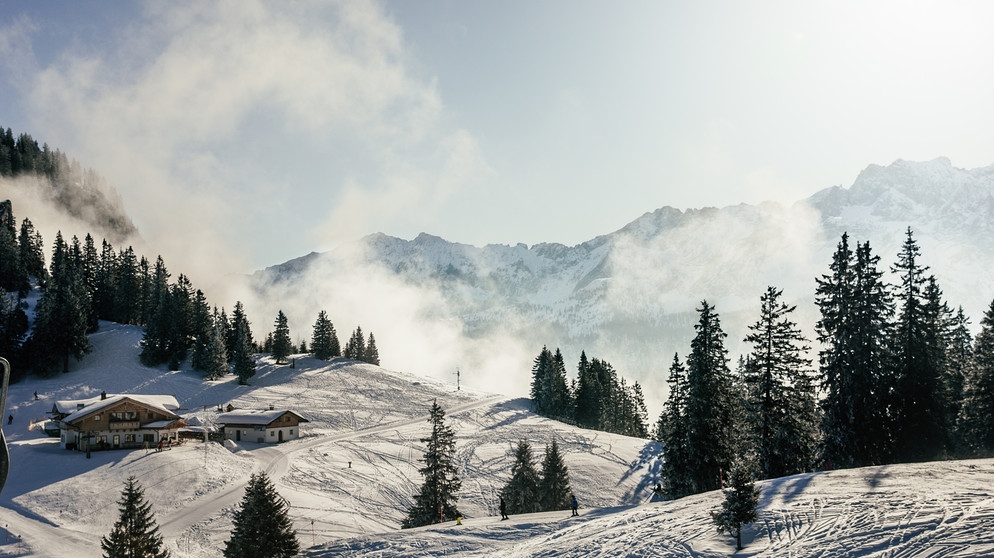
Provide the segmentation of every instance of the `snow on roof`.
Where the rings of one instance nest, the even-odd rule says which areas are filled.
[[[119,403],[125,400],[131,400],[159,410],[169,415],[176,416],[172,409],[178,409],[178,404],[174,396],[160,395],[110,395],[103,399],[98,397],[95,402],[87,404],[65,417],[63,421],[69,423],[93,413]]]
[[[220,424],[245,425],[268,425],[284,415],[284,414],[291,413],[298,417],[300,422],[309,422],[299,414],[290,410],[238,410],[219,414],[215,421]]]
[[[103,396],[99,395],[88,399],[70,400],[64,400],[56,401],[54,407],[55,411],[62,414],[72,414],[80,410],[88,408],[91,405],[100,403],[116,397],[127,397],[133,400],[155,407],[159,407],[169,411],[174,411],[179,409],[179,405],[175,396],[169,395],[122,394],[115,394]]]

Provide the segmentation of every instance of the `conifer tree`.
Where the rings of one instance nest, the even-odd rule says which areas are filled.
[[[571,491],[568,470],[556,440],[554,438],[551,443],[546,446],[542,464],[539,488],[541,507],[542,511],[555,511],[567,509],[570,505],[570,497]]]
[[[670,497],[677,498],[694,493],[694,485],[690,470],[689,441],[687,426],[687,409],[688,387],[685,367],[680,360],[678,354],[674,354],[667,381],[669,392],[658,422],[657,431],[657,438],[663,445],[663,475],[666,480],[665,490]]]
[[[243,385],[248,384],[248,379],[255,375],[255,363],[252,357],[254,351],[250,324],[244,311],[242,303],[237,301],[230,322],[224,320],[222,311],[221,325],[228,324],[227,339],[228,361],[233,373],[239,378],[239,383]]]
[[[90,301],[76,265],[72,258],[69,247],[58,232],[53,252],[51,278],[37,306],[31,344],[38,353],[32,356],[36,366],[43,375],[58,371],[67,372],[70,356],[79,360],[91,350],[87,334]]]
[[[111,532],[100,540],[104,558],[166,558],[170,555],[163,547],[163,540],[159,532],[150,503],[145,500],[144,492],[133,475],[127,479],[121,498],[118,502],[120,515]]]
[[[698,322],[695,326],[696,334],[691,344],[691,352],[687,359],[687,392],[686,415],[688,462],[688,473],[693,493],[703,492],[718,489],[731,464],[733,456],[733,420],[738,402],[732,391],[732,378],[724,342],[726,335],[721,328],[720,321],[714,307],[702,300]]]
[[[959,307],[950,325],[950,336],[947,354],[947,364],[945,382],[949,401],[947,420],[952,429],[950,445],[959,453],[964,452],[965,448],[960,419],[965,393],[966,382],[969,375],[972,355],[973,338],[970,329],[970,322],[962,307]]]
[[[551,403],[550,382],[549,378],[553,375],[553,356],[546,346],[544,346],[534,361],[532,371],[532,378],[530,395],[535,413],[545,416],[549,416]]]
[[[274,358],[277,364],[284,363],[291,352],[292,344],[287,318],[280,309],[276,318],[271,351]]]
[[[36,278],[40,283],[44,283],[48,276],[48,272],[45,266],[43,238],[28,218],[23,218],[18,237],[18,245],[21,265],[28,276]]]
[[[745,339],[753,348],[747,369],[748,399],[753,420],[751,435],[758,460],[759,471],[763,478],[773,478],[807,471],[813,466],[815,458],[817,422],[814,415],[815,395],[811,382],[806,376],[810,361],[802,355],[809,349],[799,327],[789,318],[796,308],[781,301],[782,291],[769,286],[761,299],[761,314],[759,320],[748,328],[752,331]]]
[[[364,355],[362,360],[367,363],[379,366],[380,364],[380,359],[373,334],[374,333],[370,332],[368,338],[365,349]]]
[[[360,326],[357,326],[346,345],[343,355],[346,358],[354,360],[363,361],[366,353],[366,343]]]
[[[0,356],[10,356],[11,360],[15,360],[15,355],[19,355],[29,326],[28,318],[24,310],[17,305],[14,297],[10,296],[5,292],[0,292]]]
[[[896,446],[900,458],[910,460],[924,460],[936,457],[946,448],[947,432],[942,363],[944,346],[939,305],[941,295],[934,283],[934,279],[924,276],[928,268],[919,264],[920,251],[909,227],[897,262],[891,269],[901,277],[896,296],[901,310],[894,331],[893,346],[895,367],[894,371],[896,392],[894,416],[897,422]],[[930,307],[926,291],[930,284],[933,290],[932,317],[928,316]]]
[[[981,322],[981,329],[975,337],[969,370],[964,390],[964,396],[960,418],[960,429],[968,455],[985,456],[994,452],[994,301],[992,301]]]
[[[873,254],[868,242],[859,244],[854,255],[849,246],[848,235],[844,234],[833,256],[830,273],[817,279],[816,302],[822,315],[815,328],[823,349],[819,352],[819,373],[822,391],[822,463],[829,468],[862,466],[883,463],[892,454],[891,383],[888,368],[890,360],[887,344],[893,307],[889,291],[878,268],[879,258]]]
[[[231,537],[226,543],[223,553],[224,558],[289,558],[297,555],[300,549],[299,542],[288,513],[288,504],[276,491],[268,476],[263,472],[251,475],[239,509],[235,512]]]
[[[582,427],[597,429],[600,425],[603,386],[601,386],[598,371],[588,359],[583,350],[578,364],[577,385],[575,392],[575,410],[574,417],[577,424]]]
[[[719,509],[711,512],[712,519],[716,526],[719,533],[735,534],[736,539],[736,550],[742,550],[741,530],[743,525],[755,522],[758,518],[758,508],[760,492],[755,486],[752,476],[751,467],[741,460],[737,460],[731,469],[730,482],[730,488],[723,490],[725,498]]]
[[[121,251],[116,258],[111,254],[106,255],[113,264],[103,264],[106,266],[113,265],[113,278],[110,280],[114,286],[113,297],[113,311],[116,321],[127,324],[138,325],[143,325],[142,293],[141,289],[143,280],[140,274],[141,267],[131,246]],[[146,265],[148,261],[142,258]]]
[[[221,320],[216,310],[212,320],[213,324],[209,330],[205,353],[203,370],[206,379],[211,380],[219,379],[229,372],[229,367],[225,342],[225,338],[227,331],[226,325]]]
[[[328,360],[334,356],[332,348],[332,338],[333,326],[325,311],[321,310],[318,315],[313,328],[311,342],[311,350],[315,357],[321,360]]]
[[[420,440],[427,445],[422,461],[425,465],[419,469],[424,481],[412,507],[408,511],[408,515],[402,524],[403,529],[426,525],[445,520],[452,520],[460,515],[456,507],[457,493],[461,486],[461,481],[458,476],[458,470],[454,462],[455,452],[454,430],[445,423],[445,413],[435,400],[430,411],[428,422],[431,424],[431,432],[429,436]]]
[[[233,310],[229,325],[227,343],[229,354],[229,362],[235,362],[235,352],[248,348],[246,353],[250,355],[255,344],[252,335],[250,325],[244,310],[244,307],[241,301],[237,301]]]
[[[527,441],[521,440],[515,449],[514,456],[514,462],[511,469],[511,477],[502,490],[501,495],[505,501],[507,512],[511,514],[533,513],[541,510],[539,486],[540,480],[539,474],[535,467],[534,459],[531,446]]]

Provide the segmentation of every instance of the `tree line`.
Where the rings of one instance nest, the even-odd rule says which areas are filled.
[[[66,213],[91,224],[98,224],[118,234],[120,238],[127,238],[136,232],[134,224],[119,208],[119,203],[103,192],[109,189],[104,178],[92,169],[83,167],[77,160],[71,159],[59,149],[51,149],[47,143],[40,145],[30,134],[22,133],[15,135],[11,129],[0,126],[0,177],[37,176],[44,179],[51,187],[39,193],[50,199]]]
[[[731,368],[718,313],[706,300],[701,303],[691,349],[684,362],[675,354],[668,375],[669,394],[653,434],[663,445],[665,488],[673,498],[716,489],[725,484],[734,463],[745,460],[758,477],[769,478],[814,470],[986,455],[994,453],[994,301],[984,316],[979,333],[972,338],[963,309],[952,310],[944,300],[934,275],[921,263],[919,246],[910,228],[891,271],[898,281],[889,285],[868,241],[851,248],[847,234],[842,235],[827,273],[816,279],[816,301],[821,316],[817,324],[817,366],[807,356],[812,349],[791,315],[797,307],[784,303],[781,290],[770,286],[760,298],[760,316],[744,340],[754,348]]]
[[[256,342],[242,302],[237,301],[229,318],[225,309],[210,305],[203,291],[195,288],[187,276],[180,274],[174,281],[161,255],[152,264],[146,257],[137,255],[132,247],[117,249],[105,239],[98,248],[91,234],[66,241],[59,231],[52,248],[51,265],[46,268],[43,239],[28,217],[22,221],[18,232],[10,203],[5,201],[0,208],[0,285],[8,295],[0,296],[0,350],[19,370],[31,370],[44,377],[68,371],[70,359],[80,360],[91,350],[87,334],[96,331],[101,320],[144,327],[139,360],[148,367],[166,364],[174,371],[189,357],[191,366],[211,381],[232,372],[244,383],[255,374],[255,353],[271,353],[278,363],[284,363],[290,354],[307,352],[307,342],[292,343],[285,313],[279,310],[273,329],[261,344]],[[316,357],[325,360],[341,356],[378,365],[380,357],[373,332],[365,336],[358,325],[342,351],[328,314],[321,310],[314,325],[310,346]],[[34,283],[41,290],[30,331],[24,300]]]
[[[535,358],[532,370],[531,395],[534,410],[537,414],[586,428],[643,438],[648,436],[648,416],[641,387],[638,382],[629,383],[617,373],[610,363],[597,358],[589,359],[582,351],[577,367],[577,377],[568,384],[566,369],[561,351],[557,348],[554,353],[544,346],[539,355]]]

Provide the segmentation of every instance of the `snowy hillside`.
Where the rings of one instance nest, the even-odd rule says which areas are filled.
[[[480,340],[498,339],[504,355],[514,354],[518,383],[526,387],[531,361],[544,345],[561,347],[568,361],[575,364],[581,350],[613,363],[622,375],[642,381],[651,410],[662,404],[665,373],[674,353],[687,354],[700,300],[707,299],[719,311],[733,360],[745,348],[740,342],[758,315],[759,298],[768,285],[783,289],[785,299],[798,304],[797,321],[810,332],[817,317],[813,301],[815,278],[825,274],[842,233],[848,231],[852,241],[869,241],[885,270],[893,263],[907,228],[913,228],[925,264],[932,268],[951,308],[962,306],[975,324],[994,295],[994,243],[994,167],[969,170],[954,168],[946,158],[922,163],[898,161],[887,167],[869,166],[849,188],[831,187],[787,208],[774,203],[685,210],[665,207],[642,216],[620,230],[572,247],[555,244],[474,247],[423,234],[409,241],[378,234],[327,253],[315,253],[256,273],[253,278],[261,303],[249,307],[252,314],[276,315],[273,303],[333,309],[373,327],[379,339],[408,338],[415,348],[442,338],[461,354],[450,363],[420,358],[405,345],[383,351],[386,364],[400,361],[423,374],[449,373],[458,363],[483,375],[496,374],[479,355]],[[352,298],[381,301],[349,313]],[[403,331],[389,331],[398,315],[405,317]],[[298,320],[298,328],[309,327],[313,316],[306,313]],[[457,347],[453,339],[465,336],[470,348]]]
[[[30,379],[10,387],[9,408],[15,422],[6,428],[12,456],[11,476],[0,497],[0,555],[16,557],[100,556],[99,541],[117,518],[116,504],[125,478],[135,474],[146,493],[173,557],[216,557],[228,537],[233,510],[239,505],[249,473],[265,469],[287,501],[305,556],[327,558],[334,556],[518,556],[728,556],[734,549],[732,538],[714,533],[709,514],[721,498],[714,492],[670,502],[651,501],[649,488],[658,480],[657,445],[646,441],[569,427],[531,415],[524,401],[455,389],[450,385],[341,359],[329,363],[298,356],[295,368],[264,362],[251,387],[229,380],[204,383],[193,373],[146,369],[136,361],[140,329],[105,323],[92,338],[94,352],[75,370],[51,380]],[[808,474],[762,482],[760,521],[745,532],[743,556],[862,556],[947,557],[994,556],[989,530],[994,517],[994,459],[890,466]],[[228,445],[190,442],[160,453],[141,450],[93,452],[92,457],[62,449],[29,421],[44,417],[54,400],[90,396],[105,390],[116,393],[175,393],[188,416],[210,423],[220,402],[247,408],[273,406],[294,408],[309,418],[302,439],[273,446],[256,444]],[[458,460],[464,483],[459,504],[465,516],[463,526],[450,523],[409,530],[397,529],[419,480],[416,468],[426,427],[426,406],[437,397],[457,433]],[[502,523],[496,516],[495,493],[507,479],[513,446],[522,438],[539,447],[554,436],[560,442],[581,507],[580,517],[570,518],[568,511],[516,516]]]
[[[417,469],[424,446],[418,439],[428,433],[427,409],[437,398],[457,434],[457,460],[463,480],[459,506],[467,518],[482,518],[496,512],[496,495],[508,478],[513,448],[523,438],[540,450],[555,437],[560,444],[577,494],[590,507],[629,505],[644,501],[656,479],[655,444],[642,440],[578,429],[535,416],[527,410],[527,402],[500,396],[457,390],[455,386],[342,359],[326,362],[299,355],[293,369],[263,360],[251,386],[239,386],[234,378],[205,383],[193,372],[143,368],[137,359],[141,329],[103,322],[101,330],[90,338],[95,349],[76,370],[49,380],[31,379],[11,386],[7,410],[16,418],[4,431],[10,444],[12,465],[9,480],[0,497],[0,556],[100,556],[99,540],[117,519],[116,503],[127,475],[137,476],[151,502],[173,556],[216,556],[230,533],[232,511],[240,502],[249,473],[265,469],[292,505],[291,512],[303,548],[360,535],[373,536],[397,530],[421,482]],[[249,444],[223,446],[216,444],[188,443],[165,452],[109,451],[86,454],[60,449],[57,439],[46,437],[34,420],[43,420],[55,401],[95,396],[104,390],[110,393],[173,394],[179,399],[183,416],[211,424],[220,404],[243,408],[291,408],[310,420],[302,426],[303,438],[276,446]]]

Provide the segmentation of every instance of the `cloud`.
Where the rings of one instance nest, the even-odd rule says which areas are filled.
[[[443,107],[432,79],[411,74],[400,28],[374,2],[296,2],[287,4],[252,1],[205,3],[193,1],[167,5],[149,4],[140,19],[112,32],[103,47],[91,44],[63,54],[31,78],[30,97],[38,127],[86,165],[105,175],[120,192],[138,228],[174,270],[211,284],[222,274],[267,264],[334,243],[343,234],[365,233],[395,221],[433,218],[410,210],[438,208],[446,196],[487,166],[468,132],[444,126]]]
[[[353,244],[323,255],[315,260],[306,272],[289,280],[263,285],[261,289],[242,292],[242,299],[250,318],[254,335],[260,339],[273,330],[277,313],[282,310],[287,317],[294,343],[304,340],[309,342],[318,313],[324,309],[333,323],[343,347],[358,325],[367,336],[370,332],[375,336],[382,364],[385,368],[429,376],[455,384],[457,368],[461,371],[462,384],[475,389],[511,395],[526,395],[531,378],[530,363],[540,348],[531,346],[533,339],[524,340],[511,324],[478,337],[467,335],[463,320],[445,298],[438,283],[432,280],[410,281],[370,261],[361,244]]]

